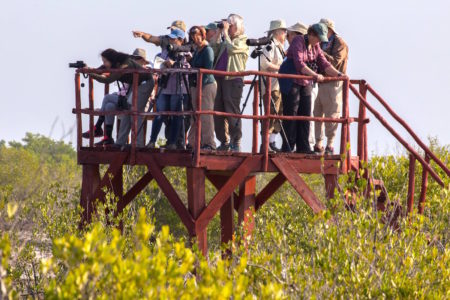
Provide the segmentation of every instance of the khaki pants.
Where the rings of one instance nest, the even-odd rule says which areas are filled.
[[[240,79],[225,80],[220,77],[217,81],[217,91],[215,99],[214,108],[215,111],[225,112],[239,114],[240,112],[240,103],[243,91],[244,82]],[[239,145],[242,137],[241,124],[241,119],[221,116],[214,116],[214,126],[217,139],[222,143],[231,143],[235,145]]]
[[[202,115],[200,119],[201,121],[201,146],[209,146],[215,149],[216,147],[214,136],[214,115]],[[216,95],[217,87],[217,83],[215,82],[203,86],[202,93],[202,99],[201,111],[211,110],[210,111],[214,110],[214,104]],[[191,124],[189,133],[188,138],[188,143],[194,148],[196,128],[194,118],[191,118]],[[191,88],[191,96],[193,109],[197,111],[197,105],[196,101],[197,97],[197,88]]]
[[[281,94],[279,90],[275,90],[271,91],[271,96],[273,100],[274,104],[273,106],[271,101],[270,106],[270,113],[274,115],[276,115],[274,109],[275,105],[275,109],[279,116],[283,116],[283,110],[282,103]],[[281,120],[270,120],[269,127],[269,133],[274,133],[276,134],[281,132]],[[265,95],[264,94],[263,99],[265,99]]]
[[[319,89],[318,96],[315,102],[314,109],[314,117],[320,117],[339,118],[341,114],[342,106],[342,94],[343,86],[342,82],[329,82],[327,83],[319,83]],[[325,135],[327,138],[327,146],[333,147],[335,137],[338,126],[338,123],[331,123],[327,122],[325,125]],[[323,135],[322,128],[323,122],[315,122],[315,132],[316,144],[318,147],[322,147],[323,141]]]

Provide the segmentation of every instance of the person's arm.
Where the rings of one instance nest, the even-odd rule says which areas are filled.
[[[316,51],[318,51],[317,61],[318,63],[319,69],[324,70],[326,74],[330,76],[337,77],[345,76],[345,74],[343,74],[334,68],[331,64],[326,58],[323,51],[319,48],[321,47],[317,47]]]
[[[323,53],[328,62],[329,62],[334,66],[338,65],[339,64],[344,60],[347,58],[347,46],[344,41],[335,37],[336,41],[336,47],[333,47],[331,55],[327,53],[324,51]]]
[[[247,44],[246,43],[246,38],[239,37],[235,37],[232,41],[228,33],[229,23],[227,22],[223,22],[224,27],[222,30],[223,35],[225,44],[229,55],[232,55],[241,53],[248,54],[249,48]]]
[[[161,40],[159,36],[154,36],[148,33],[147,33],[140,31],[132,31],[134,37],[137,38],[141,38],[147,42],[152,43],[158,46],[161,44]]]
[[[120,77],[124,74],[116,73],[109,73],[109,75],[101,74],[90,74],[91,77],[95,80],[101,83],[108,84],[112,83],[120,79]],[[128,65],[123,65],[119,68],[123,69],[128,67]]]

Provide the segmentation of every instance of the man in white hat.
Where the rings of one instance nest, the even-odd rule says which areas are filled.
[[[260,61],[260,67],[261,71],[273,73],[277,73],[285,57],[284,46],[287,28],[284,20],[272,20],[269,29],[267,32],[269,37],[271,37],[270,47],[267,46],[263,48],[263,54]],[[271,96],[273,101],[270,105],[271,114],[275,114],[282,115],[282,105],[280,89],[277,78],[271,78]],[[276,145],[276,136],[281,130],[281,124],[280,120],[271,120],[269,127],[269,151],[279,152],[280,150]],[[266,94],[264,83],[262,87],[263,94]]]
[[[319,83],[319,89],[318,96],[314,104],[314,109],[313,113],[315,117],[321,117],[340,118],[342,107],[342,97],[343,81],[337,81],[335,82]],[[342,74],[346,74],[348,55],[348,47],[345,41],[337,34],[333,20],[325,19],[321,19],[320,22],[328,27],[328,41],[322,48],[325,58]],[[324,150],[323,143],[324,136],[323,133],[323,122],[315,122],[315,138],[316,142],[314,148],[314,152],[321,154],[333,154],[334,150],[334,141],[338,125],[337,123],[325,123],[325,135],[327,138],[327,143]]]

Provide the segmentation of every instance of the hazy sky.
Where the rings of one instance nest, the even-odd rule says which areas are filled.
[[[244,16],[246,32],[249,37],[260,37],[266,31],[270,20],[284,18],[289,26],[299,20],[306,24],[311,24],[323,17],[333,19],[342,37],[347,41],[350,50],[348,73],[352,79],[366,79],[416,131],[420,137],[437,136],[442,144],[450,144],[449,122],[450,106],[450,1],[384,1],[210,1],[92,1],[81,0],[73,1],[2,1],[0,23],[0,54],[3,59],[1,77],[0,140],[20,140],[27,132],[40,133],[58,139],[75,124],[75,116],[70,112],[74,106],[74,70],[67,67],[68,62],[82,59],[92,66],[100,65],[99,52],[110,47],[129,53],[136,47],[144,47],[151,59],[160,49],[132,36],[130,30],[137,29],[154,34],[167,34],[166,27],[175,19],[184,19],[188,26],[203,24],[222,18],[233,12]],[[383,153],[397,149],[398,145],[372,116],[369,128],[369,142],[371,150]],[[357,99],[351,97],[351,114],[357,116]],[[97,84],[96,106],[101,105],[101,85]],[[246,69],[256,69],[256,62],[250,58]],[[244,146],[249,148],[250,135],[244,133]],[[84,106],[87,106],[87,87],[83,90]],[[75,141],[75,134],[64,139]],[[352,126],[352,136],[355,137],[356,126]]]

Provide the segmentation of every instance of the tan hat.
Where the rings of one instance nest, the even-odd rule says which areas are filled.
[[[338,33],[337,32],[335,28],[335,25],[333,21],[329,19],[323,18],[322,18],[319,23],[323,23],[325,25],[330,29],[333,30],[334,33]]]
[[[146,51],[144,49],[140,48],[136,48],[133,53],[132,56],[134,59],[145,59],[143,60],[147,63],[145,64],[149,64],[149,61],[147,61],[146,56]]]
[[[167,27],[167,29],[173,29],[177,28],[182,30],[185,31],[186,31],[186,23],[185,25],[184,21],[180,20],[176,20],[172,22],[171,26]]]
[[[301,33],[302,34],[304,35],[307,34],[308,27],[302,23],[300,22],[298,22],[293,25],[287,28],[288,31]]]
[[[281,19],[277,20],[272,20],[270,23],[270,27],[268,31],[266,32],[271,32],[278,29],[286,29],[287,26],[285,21]]]

